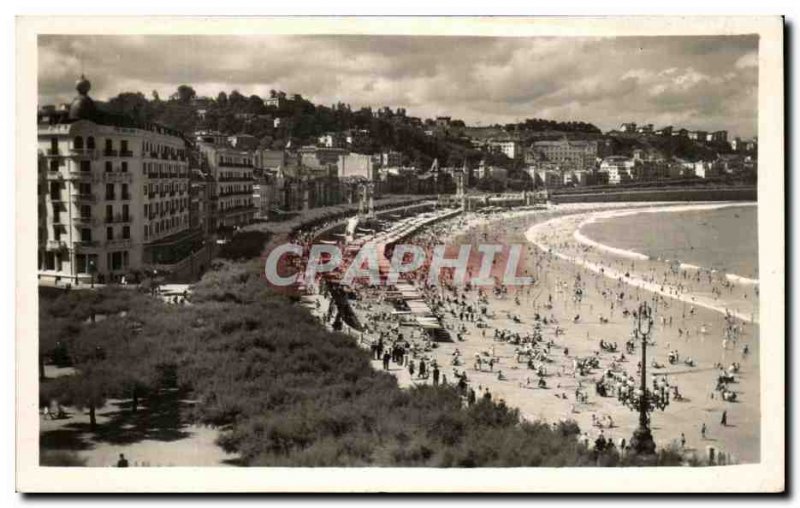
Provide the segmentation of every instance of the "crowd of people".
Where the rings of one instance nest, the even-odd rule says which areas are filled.
[[[639,304],[646,300],[654,310],[653,332],[647,342],[649,383],[646,400],[653,412],[687,400],[677,381],[692,372],[701,372],[709,354],[698,357],[694,350],[709,337],[719,337],[724,355],[740,346],[744,359],[749,351],[744,323],[730,313],[726,318],[728,325],[718,330],[696,306],[670,297],[670,293],[688,294],[702,283],[714,288],[714,294],[753,291],[730,283],[713,273],[668,270],[658,275],[650,266],[645,273],[631,261],[616,261],[629,277],[644,277],[663,285],[665,295],[627,286],[625,277],[612,279],[601,273],[588,273],[576,266],[566,267],[555,252],[587,257],[586,247],[572,240],[544,234],[545,251],[530,244],[518,272],[533,278],[531,286],[502,286],[499,274],[505,267],[501,258],[492,269],[495,285],[481,286],[454,284],[452,270],[444,269],[438,285],[430,285],[424,269],[407,275],[404,279],[418,288],[431,311],[453,342],[437,342],[430,331],[415,325],[394,288],[359,288],[352,304],[364,327],[357,333],[380,367],[414,383],[453,384],[461,388],[466,405],[480,397],[511,398],[527,408],[526,398],[533,397],[553,409],[545,418],[556,420],[578,419],[589,423],[596,436],[589,445],[619,447],[630,429],[622,430],[613,417],[631,422],[643,398],[639,389],[642,365],[638,360],[642,338],[631,333]],[[504,221],[504,228],[496,228],[482,218],[469,213],[429,227],[404,241],[422,247],[428,254],[446,239],[459,243],[507,244],[511,238],[524,238],[529,221]],[[730,366],[719,376],[712,395],[727,403],[740,400],[734,376],[743,366],[727,362]],[[699,420],[673,432],[678,442],[686,447],[686,435],[695,424],[706,440],[710,422]],[[467,270],[467,280],[478,273],[478,264],[471,261]],[[587,329],[585,337],[576,335],[578,329]],[[541,396],[559,400],[545,403]],[[442,370],[447,364],[449,377]]]

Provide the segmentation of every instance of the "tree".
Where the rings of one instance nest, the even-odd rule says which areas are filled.
[[[196,92],[191,86],[183,84],[183,85],[178,86],[176,93],[172,97],[173,99],[185,104],[189,102],[196,97]]]

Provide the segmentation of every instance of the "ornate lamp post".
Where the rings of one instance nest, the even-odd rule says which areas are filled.
[[[634,432],[630,442],[631,448],[639,454],[646,454],[651,455],[655,453],[656,446],[650,430],[648,414],[652,410],[651,403],[655,402],[655,394],[649,392],[647,388],[646,371],[647,362],[646,351],[648,340],[651,332],[653,321],[650,307],[646,302],[642,302],[639,307],[636,320],[635,334],[641,341],[642,350],[641,361],[641,381],[637,400],[633,402],[635,407],[639,412],[639,426]]]
[[[94,288],[95,278],[96,268],[96,264],[94,260],[90,259],[88,263],[88,269],[90,273],[91,277],[91,288]]]

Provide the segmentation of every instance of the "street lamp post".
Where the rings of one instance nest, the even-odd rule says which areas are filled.
[[[91,288],[95,288],[94,287],[96,268],[96,264],[94,260],[90,258],[88,265],[89,270],[91,277]]]
[[[641,340],[642,351],[641,360],[641,371],[640,394],[638,402],[639,418],[639,426],[634,432],[630,444],[631,448],[637,453],[651,455],[655,453],[656,446],[652,436],[648,419],[648,412],[650,409],[651,397],[648,392],[646,374],[647,359],[646,354],[647,343],[651,332],[653,322],[649,305],[644,301],[639,306],[636,323],[635,333]]]

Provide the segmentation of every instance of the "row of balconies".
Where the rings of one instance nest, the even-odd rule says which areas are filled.
[[[163,198],[168,197],[175,197],[183,195],[187,192],[183,191],[183,192],[176,191],[170,192],[149,192],[145,195],[149,198],[154,198],[159,197]]]
[[[220,191],[218,195],[220,197],[234,196],[241,195],[253,195],[252,190],[245,190],[241,191]]]
[[[102,247],[119,249],[120,248],[130,248],[132,245],[132,239],[113,239],[101,242],[99,241],[77,241],[72,243],[72,247],[76,249],[91,248],[98,248]],[[64,250],[70,248],[67,242],[60,240],[47,240],[45,247],[48,250]]]
[[[96,195],[92,193],[75,193],[70,195],[70,200],[79,203],[96,203],[98,200]],[[116,200],[127,201],[131,199],[131,195],[122,195],[118,197],[115,195],[105,195],[105,201],[112,201]],[[50,198],[51,202],[61,202],[63,201],[60,195],[52,195],[51,193]]]
[[[255,180],[251,177],[220,177],[216,180],[219,182],[246,182],[248,181],[251,182]]]
[[[159,178],[167,178],[178,179],[176,178],[184,179],[188,178],[188,175],[179,173],[154,172],[153,172],[146,173],[147,177],[152,179]]]
[[[152,220],[161,217],[165,217],[169,215],[173,215],[177,213],[183,213],[188,208],[185,206],[179,206],[181,207],[175,206],[177,207],[171,207],[167,208],[160,212],[150,212],[147,220]]]
[[[255,207],[251,204],[221,209],[220,208],[220,213],[225,214],[235,213],[245,211],[251,210],[255,210]]]
[[[183,161],[185,162],[187,160],[187,156],[175,155],[164,152],[160,153],[155,151],[151,151],[147,152],[143,151],[141,156],[156,159],[166,160]]]
[[[221,162],[216,165],[219,167],[245,168],[251,169],[254,167],[253,164],[248,164],[232,162]]]
[[[96,183],[101,181],[108,183],[131,183],[133,178],[132,173],[126,172],[103,172],[101,177],[90,171],[83,171],[75,169],[66,173],[66,177],[60,171],[48,171],[46,178],[49,181],[62,181],[66,180],[82,182],[91,182]]]

